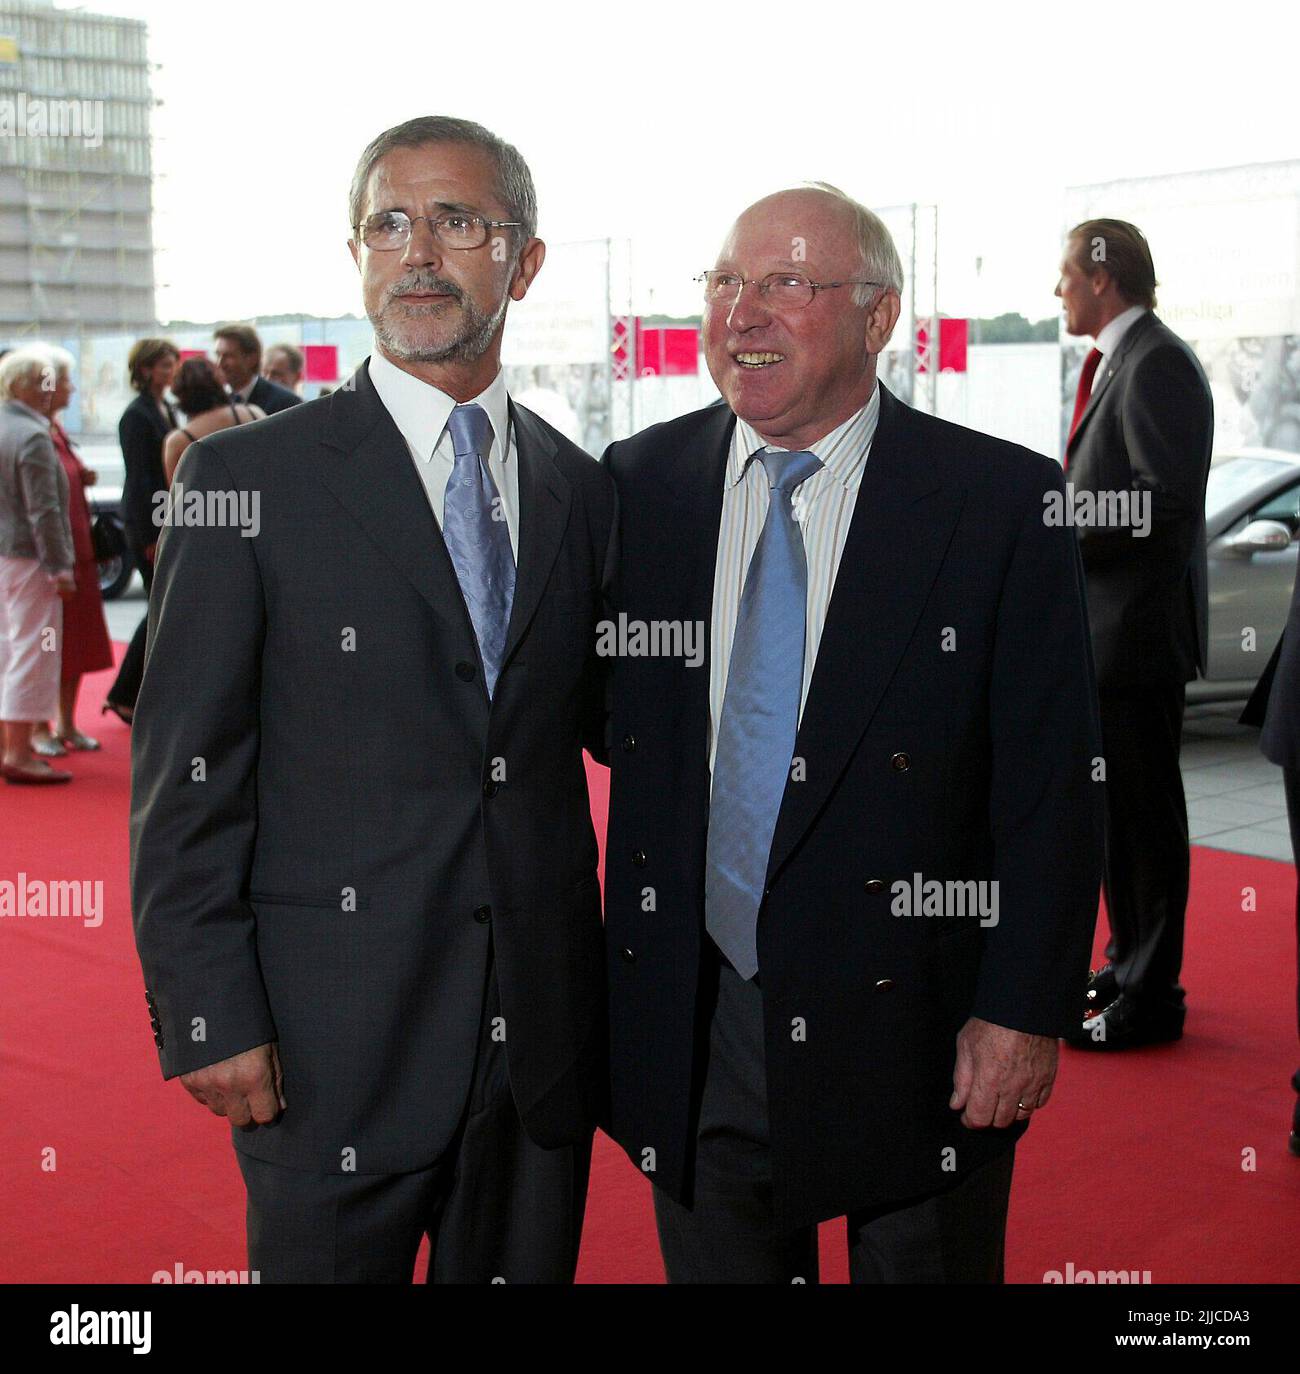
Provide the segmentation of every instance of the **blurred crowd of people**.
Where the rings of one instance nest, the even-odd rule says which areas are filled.
[[[86,493],[98,475],[82,461],[59,419],[75,392],[75,358],[57,346],[33,343],[0,354],[0,716],[4,733],[0,774],[7,783],[40,785],[70,782],[74,773],[49,761],[101,746],[76,726],[76,706],[83,676],[112,667],[113,653],[102,604],[96,531]],[[278,344],[265,351],[254,328],[232,323],[215,330],[212,357],[183,357],[168,338],[141,338],[127,359],[133,398],[117,426],[126,474],[120,506],[126,557],[139,571],[148,596],[159,532],[160,493],[166,493],[188,444],[222,428],[246,423],[299,403],[304,356],[293,344]],[[102,708],[130,724],[144,667],[148,613],[138,625]]]

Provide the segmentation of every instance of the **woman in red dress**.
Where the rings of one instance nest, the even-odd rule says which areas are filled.
[[[49,393],[51,438],[65,470],[69,485],[69,516],[75,551],[76,595],[63,603],[63,632],[59,716],[53,736],[46,726],[38,726],[33,736],[33,747],[38,753],[58,756],[70,750],[96,750],[100,743],[77,730],[75,716],[77,696],[83,674],[113,667],[113,652],[105,620],[91,533],[90,513],[83,488],[94,483],[98,475],[79,461],[68,436],[55,417],[66,407],[75,389],[72,379],[73,357],[62,349],[50,349],[55,358],[54,389]]]

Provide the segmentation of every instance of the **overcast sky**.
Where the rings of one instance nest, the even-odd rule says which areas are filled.
[[[155,64],[155,193],[160,317],[204,319],[302,311],[328,315],[360,311],[356,274],[346,250],[346,189],[359,152],[376,132],[417,114],[446,113],[478,119],[518,146],[531,165],[539,194],[542,237],[552,242],[626,235],[633,245],[635,307],[685,313],[697,309],[692,275],[712,262],[723,230],[739,209],[766,191],[806,179],[827,179],[873,206],[936,202],[940,208],[940,304],[947,313],[1051,315],[1066,185],[1300,156],[1300,28],[1291,6],[1239,0],[1232,4],[948,3],[864,6],[805,0],[739,5],[661,0],[523,5],[512,0],[196,6],[181,0],[112,0],[83,7],[146,19]]]

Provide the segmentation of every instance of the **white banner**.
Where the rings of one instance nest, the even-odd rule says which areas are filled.
[[[1085,219],[1096,217],[1122,218],[1138,225],[1149,240],[1156,270],[1159,315],[1175,332],[1192,341],[1300,333],[1300,161],[1287,161],[1193,173],[1118,181],[1069,189],[1066,194],[1066,229]]]
[[[502,360],[505,367],[609,363],[608,249],[605,240],[548,246],[545,262],[523,302],[511,302],[504,334]]]

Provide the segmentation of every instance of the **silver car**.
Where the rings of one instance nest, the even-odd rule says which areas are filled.
[[[1187,687],[1188,703],[1242,700],[1248,696],[1280,637],[1286,621],[1296,575],[1300,528],[1300,454],[1261,448],[1246,448],[1215,456],[1207,485],[1206,512],[1209,603],[1208,671]]]

